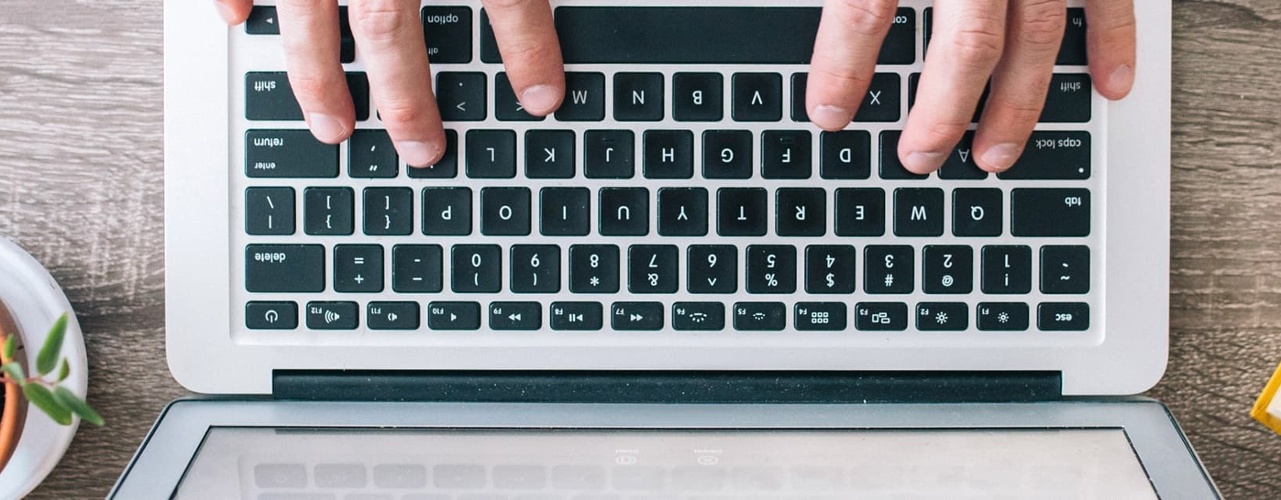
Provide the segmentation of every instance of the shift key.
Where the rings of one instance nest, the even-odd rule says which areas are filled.
[[[337,177],[339,170],[338,146],[321,143],[307,130],[248,130],[245,136],[245,173],[247,177],[256,178],[332,178]]]
[[[245,261],[245,284],[247,291],[259,293],[300,292],[323,292],[325,287],[325,267],[324,247],[319,245],[255,244],[246,246]]]
[[[1086,189],[1029,189],[1012,189],[1010,202],[1011,216],[1011,233],[1017,237],[1082,237],[1089,236],[1091,229],[1091,214],[1090,191]]]

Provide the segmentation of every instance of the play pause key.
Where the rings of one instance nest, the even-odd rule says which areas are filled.
[[[536,302],[496,302],[489,305],[489,325],[492,330],[537,330],[541,328],[541,305]]]
[[[307,327],[314,330],[351,330],[358,327],[358,305],[354,302],[311,302],[307,304],[306,323]]]
[[[480,326],[480,305],[475,302],[431,302],[428,308],[428,327],[434,330],[477,330]]]
[[[625,331],[656,331],[662,329],[664,322],[664,304],[656,302],[617,302],[612,305],[611,312],[611,326],[614,330]]]
[[[414,302],[369,302],[367,309],[367,318],[366,322],[369,329],[374,330],[413,330],[419,328],[419,305]]]

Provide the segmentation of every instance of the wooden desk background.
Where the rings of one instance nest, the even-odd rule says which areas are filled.
[[[35,496],[45,498],[101,497],[108,491],[165,403],[186,393],[168,375],[163,347],[162,18],[159,0],[5,0],[0,8],[0,235],[13,239],[43,262],[67,291],[87,335],[91,369],[90,400],[109,421],[105,429],[82,427],[67,455]],[[1281,160],[1281,5],[1275,0],[1175,0],[1172,304],[1172,350],[1165,380],[1149,394],[1168,403],[1224,493],[1230,498],[1275,498],[1281,496],[1281,439],[1246,416],[1254,398],[1281,357],[1281,171],[1274,168]],[[211,8],[206,0],[191,0],[192,8]]]

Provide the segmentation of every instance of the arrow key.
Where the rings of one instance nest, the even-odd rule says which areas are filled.
[[[612,305],[611,318],[611,326],[614,330],[625,331],[656,331],[662,329],[664,322],[664,307],[662,303],[654,302],[617,302]]]
[[[372,330],[417,330],[420,324],[418,303],[413,302],[370,302],[367,307],[367,327]]]
[[[492,330],[541,330],[541,304],[536,302],[495,302],[490,304],[489,311],[489,325]]]

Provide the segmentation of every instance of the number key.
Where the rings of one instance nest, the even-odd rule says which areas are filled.
[[[619,289],[619,250],[617,246],[611,245],[575,245],[570,247],[569,256],[569,288],[572,293],[617,293]]]
[[[635,245],[629,248],[629,291],[636,294],[653,293],[676,293],[678,286],[678,248],[673,245]]]
[[[497,245],[455,245],[452,251],[452,287],[455,293],[495,293],[501,290],[501,248]]]
[[[747,254],[747,289],[749,293],[758,294],[787,294],[794,293],[796,289],[796,249],[792,246],[777,246],[753,245],[748,247]]]
[[[510,250],[511,254],[511,291],[517,293],[555,293],[560,291],[560,248],[555,245],[513,245]]]
[[[729,245],[690,245],[688,249],[688,279],[687,288],[690,293],[703,294],[727,294],[737,292],[737,274],[738,270],[737,259],[737,248]]]

